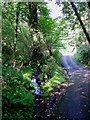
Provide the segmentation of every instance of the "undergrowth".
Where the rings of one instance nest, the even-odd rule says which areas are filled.
[[[23,119],[28,120],[33,119],[34,105],[34,96],[32,94],[32,90],[34,90],[33,86],[32,85],[31,81],[28,80],[24,78],[22,74],[16,70],[12,69],[14,68],[8,67],[4,65],[2,71],[3,75],[2,90],[2,105],[3,109],[2,116],[2,120],[25,120]],[[29,88],[32,88],[30,91]]]
[[[84,65],[89,67],[90,69],[90,48],[86,47],[88,46],[83,45],[79,47],[78,46],[76,54],[74,55],[74,59],[78,61],[80,63]]]

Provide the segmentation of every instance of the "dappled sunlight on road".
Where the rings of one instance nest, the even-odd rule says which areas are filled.
[[[80,66],[74,61],[73,61],[72,57],[71,57],[67,55],[62,58],[62,63],[65,69],[66,73],[70,79],[70,83],[67,91],[65,96],[64,96],[63,100],[59,102],[59,105],[57,105],[55,111],[54,109],[54,114],[53,116],[57,118],[61,117],[61,119],[60,120],[66,119],[73,120],[71,119],[78,120],[90,120],[86,118],[90,117],[90,71],[85,68]]]

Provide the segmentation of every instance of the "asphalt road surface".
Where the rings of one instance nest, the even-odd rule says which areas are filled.
[[[87,69],[78,65],[72,58],[71,56],[63,56],[62,59],[62,63],[65,69],[67,69],[69,71],[68,75],[69,73],[70,81],[70,86],[67,90],[66,94],[59,103],[54,110],[51,118],[53,120],[90,120],[90,71]]]

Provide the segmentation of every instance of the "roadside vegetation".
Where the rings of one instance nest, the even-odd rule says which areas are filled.
[[[79,46],[77,49],[77,51],[75,55],[74,56],[75,60],[79,63],[80,63],[85,66],[89,68],[90,68],[90,48],[85,45],[81,45],[83,46]]]
[[[64,81],[65,78],[63,77],[60,59],[61,59],[62,56],[60,52],[59,53],[60,45],[60,41],[58,41],[59,37],[60,28],[58,28],[58,23],[57,25],[56,21],[49,17],[49,11],[46,6],[46,4],[40,3],[13,3],[3,4],[3,10],[2,14],[3,18],[2,25],[2,40],[3,38],[2,47],[2,56],[3,60],[2,65],[3,63],[2,70],[3,75],[2,90],[2,104],[3,108],[2,117],[3,120],[16,120],[20,119],[21,120],[25,119],[26,120],[30,120],[34,119],[33,117],[35,105],[35,98],[34,93],[36,89],[36,88],[31,81],[32,76],[36,71],[38,67],[40,72],[39,77],[41,83],[42,93],[46,100],[48,95],[49,97],[49,92],[60,82]],[[36,13],[38,9],[39,13]],[[62,45],[61,45],[62,48],[64,46]],[[32,13],[35,12],[35,14]],[[38,19],[37,17],[38,14]]]
[[[34,119],[33,115],[35,111],[34,112],[35,104],[35,97],[34,93],[36,89],[35,85],[33,84],[31,80],[32,76],[37,70],[38,68],[39,72],[38,77],[39,77],[41,85],[42,92],[45,102],[50,95],[50,94],[59,83],[66,81],[66,78],[63,73],[63,69],[61,63],[61,59],[62,55],[60,51],[61,49],[65,49],[68,41],[68,44],[72,46],[75,44],[76,46],[77,41],[80,41],[79,36],[80,36],[82,35],[80,34],[85,32],[84,37],[86,37],[88,44],[89,40],[87,31],[81,31],[77,33],[80,35],[75,34],[73,33],[80,29],[81,30],[83,26],[85,30],[86,30],[88,21],[89,21],[87,17],[87,12],[86,12],[88,8],[86,2],[85,4],[81,3],[77,3],[78,10],[81,15],[86,26],[80,25],[76,17],[80,14],[75,14],[72,7],[70,2],[66,2],[62,3],[63,7],[62,9],[63,17],[59,17],[54,19],[50,16],[50,11],[47,6],[46,3],[32,2],[9,2],[7,3],[2,3],[2,56],[1,53],[2,59],[2,73],[3,77],[2,84],[2,109],[3,107],[2,116],[2,120],[32,120]],[[90,49],[86,47],[83,50],[83,46],[78,47],[78,52],[76,56],[80,62],[87,64],[89,63],[90,59],[89,60],[90,54]],[[70,35],[68,34],[71,33]]]

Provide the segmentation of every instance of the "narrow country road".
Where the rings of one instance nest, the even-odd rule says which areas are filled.
[[[63,56],[62,61],[62,65],[63,63],[64,68],[69,70],[70,78],[70,86],[67,90],[66,94],[59,103],[54,110],[53,114],[51,119],[54,120],[90,120],[90,71],[85,68],[80,66],[73,60],[71,56]]]

